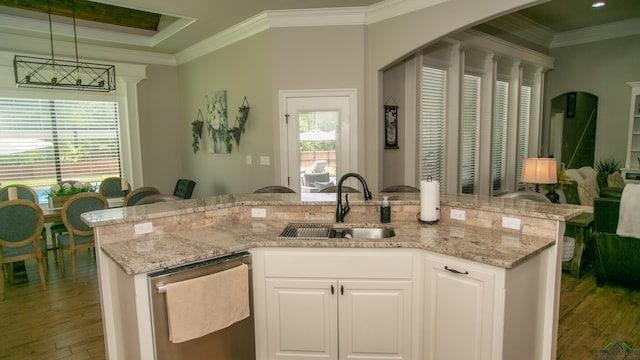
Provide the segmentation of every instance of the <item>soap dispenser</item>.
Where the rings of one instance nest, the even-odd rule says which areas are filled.
[[[390,204],[388,198],[388,196],[384,196],[383,199],[380,209],[380,219],[381,223],[390,223],[391,219],[391,211]]]

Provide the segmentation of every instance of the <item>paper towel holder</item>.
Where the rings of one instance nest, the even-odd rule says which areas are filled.
[[[419,223],[424,224],[428,224],[432,225],[438,223],[440,219],[440,215],[439,213],[441,209],[439,206],[434,209],[438,212],[438,216],[437,219],[433,220],[422,220],[420,214],[421,216],[421,211],[420,211],[416,214],[416,218]],[[427,176],[426,180],[430,182],[433,181],[432,176]]]

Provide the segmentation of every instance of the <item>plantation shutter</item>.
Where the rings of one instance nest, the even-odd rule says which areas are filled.
[[[77,180],[85,182],[98,182],[109,176],[120,176],[120,155],[118,109],[117,102],[109,101],[83,101],[0,98],[0,183],[20,183],[32,186],[47,186],[63,180]]]
[[[421,151],[420,163],[421,169],[420,177],[423,181],[429,177],[440,182],[441,188],[444,183],[444,163],[446,107],[446,71],[439,69],[424,66],[422,70],[421,120],[420,137]]]
[[[529,86],[521,86],[520,106],[518,124],[518,144],[517,167],[517,175],[516,180],[519,188],[523,188],[525,184],[521,182],[522,175],[522,168],[524,159],[528,157],[529,141],[529,133],[531,118],[531,96],[532,88]]]
[[[506,184],[506,171],[505,167],[506,161],[506,143],[508,111],[508,98],[509,84],[504,81],[496,81],[494,104],[493,134],[492,165],[493,172],[492,177],[492,185],[493,195],[505,190]]]
[[[480,108],[480,90],[481,77],[465,73],[463,83],[462,144],[461,155],[462,159],[461,164],[461,179],[462,187],[461,192],[467,194],[475,194],[477,185],[478,159],[478,148],[479,144],[478,140],[479,132]]]

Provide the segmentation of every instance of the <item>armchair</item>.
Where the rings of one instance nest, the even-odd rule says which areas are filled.
[[[616,234],[620,208],[620,199],[614,198],[601,198],[594,199],[595,254],[595,264],[596,286],[601,287],[608,281],[640,285],[640,239],[630,237],[620,236]]]

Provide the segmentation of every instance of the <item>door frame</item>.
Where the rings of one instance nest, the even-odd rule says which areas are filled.
[[[287,110],[287,100],[294,98],[313,98],[336,97],[344,97],[348,98],[349,106],[349,119],[346,126],[340,126],[340,147],[343,152],[346,149],[349,153],[341,165],[343,174],[349,172],[358,172],[358,147],[357,136],[358,132],[357,123],[357,89],[353,88],[345,89],[321,89],[299,90],[279,90],[279,131],[280,143],[279,147],[281,167],[280,174],[280,184],[288,185],[289,168],[288,155],[288,128],[286,120]]]

